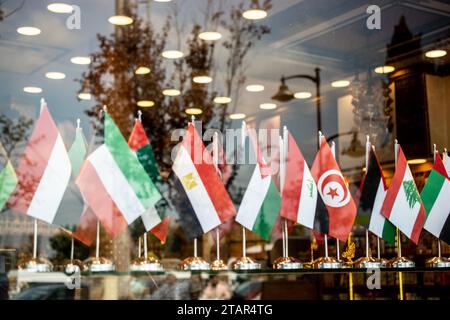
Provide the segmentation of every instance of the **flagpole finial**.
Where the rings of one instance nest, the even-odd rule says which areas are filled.
[[[366,135],[366,142],[369,143],[370,143],[370,136],[368,135]]]
[[[106,114],[107,110],[107,105],[103,105],[103,110],[102,108],[103,112],[105,112]]]
[[[194,123],[195,121],[195,116],[193,115],[191,115],[191,122]]]
[[[444,148],[444,151],[447,155],[448,151],[447,148]]]
[[[395,139],[394,142],[397,146],[399,144],[397,139]]]
[[[80,129],[81,127],[81,120],[78,118],[76,121],[77,125],[77,129]]]
[[[41,113],[43,109],[46,104],[46,102],[44,98],[41,98],[40,101],[40,111]]]
[[[138,110],[137,115],[138,113],[138,118],[139,122],[142,122],[142,111],[140,110]]]

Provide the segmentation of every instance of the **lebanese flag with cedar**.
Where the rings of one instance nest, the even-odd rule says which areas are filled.
[[[354,201],[351,195],[346,182],[331,150],[324,137],[321,143],[320,149],[311,168],[311,174],[317,185],[317,189],[328,214],[328,235],[343,241],[347,241],[348,236],[351,231],[356,215],[357,209]],[[320,204],[320,198],[317,203]],[[320,205],[317,210],[320,211]]]
[[[401,148],[399,147],[396,170],[390,186],[387,192],[381,211],[382,215],[386,218],[393,224],[403,233],[417,245],[419,237],[426,218],[426,213],[412,174],[408,165],[407,160]]]

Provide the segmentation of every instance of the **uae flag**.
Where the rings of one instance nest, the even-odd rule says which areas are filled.
[[[149,176],[156,185],[160,193],[163,194],[162,185],[162,181],[156,160],[154,153],[141,121],[136,119],[136,121],[128,142],[129,146],[135,153],[139,161]],[[157,237],[163,244],[166,240],[169,221],[170,208],[168,203],[163,196],[160,201],[156,205],[156,209],[162,220],[158,225],[152,227],[144,224],[145,230],[139,234],[139,236],[144,232],[149,231]],[[142,219],[144,223],[147,219]]]
[[[405,156],[401,148],[399,147],[397,164],[395,173],[392,180],[381,209],[382,215],[387,219],[416,244],[418,243],[420,233],[426,218],[425,211],[419,194]]]
[[[8,157],[6,152],[1,143],[0,144],[0,213],[3,208],[12,193],[16,187],[17,183],[17,177],[14,169]]]
[[[448,175],[450,178],[450,156],[449,158],[448,154],[446,150],[445,153],[443,155],[443,162],[447,173],[447,177]]]
[[[421,193],[421,196],[426,214],[426,221],[424,225],[424,228],[438,238],[450,244],[450,181],[443,163],[438,152],[436,152],[434,166],[428,178],[425,186]]]
[[[54,121],[53,120],[45,103],[42,101],[40,114],[32,134],[18,165],[16,172],[18,179],[18,183],[11,197],[8,202],[8,206],[12,209],[16,211],[41,220],[51,224],[57,219],[57,213],[64,194],[68,185],[71,174],[71,164],[61,136]]]
[[[189,123],[184,139],[178,147],[177,153],[172,167],[174,174],[172,177],[172,204],[177,210],[181,224],[185,231],[188,238],[193,239],[201,236],[205,233],[215,228],[236,215],[236,211],[234,205],[225,188],[213,163],[212,157],[205,147],[193,124]]]
[[[241,174],[247,174],[250,180],[244,181],[246,189],[241,201],[236,219],[236,221],[246,228],[257,234],[265,240],[269,240],[278,216],[281,205],[281,197],[272,177],[270,167],[265,163],[258,145],[256,133],[254,129],[244,129],[248,132],[246,136],[243,140],[248,142],[243,145],[245,153],[248,157],[245,164],[243,164]]]
[[[297,144],[292,135],[289,132],[284,143],[287,150],[285,169],[285,181],[282,190],[281,205],[280,216],[289,220],[298,223],[313,230],[317,201],[317,188],[307,164]]]
[[[318,192],[320,196],[317,203],[315,229],[332,237],[339,239],[343,241],[347,241],[348,234],[350,233],[356,216],[356,206],[344,178],[332,152],[324,137],[321,142],[320,148],[311,169],[311,173],[317,186]],[[325,222],[327,226],[325,228],[321,225]]]
[[[362,221],[368,220],[368,224],[361,224],[377,236],[392,244],[395,243],[396,228],[381,214],[380,210],[385,198],[387,188],[384,176],[380,164],[373,148],[371,148],[369,155],[368,167],[366,169],[366,173],[362,180],[359,192],[360,194],[357,212],[358,217],[362,216],[365,218],[359,220]]]
[[[146,217],[145,223],[152,228],[160,223],[161,219],[155,209],[155,205],[160,201],[161,196],[158,190],[135,155],[129,147],[121,132],[107,112],[105,112],[104,128],[105,142],[91,154],[87,158],[82,167],[76,181],[87,204],[93,211],[111,237],[115,237],[137,219]]]

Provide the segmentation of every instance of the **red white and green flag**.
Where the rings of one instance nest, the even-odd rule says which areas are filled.
[[[128,146],[127,142],[109,114],[105,111],[104,130],[105,140],[103,144],[88,156],[81,169],[76,181],[86,202],[93,211],[111,237],[115,237],[135,221],[145,216],[150,229],[159,224],[162,220],[155,209],[155,205],[160,201],[161,195],[132,150]]]
[[[387,193],[381,209],[381,214],[393,224],[403,233],[417,245],[419,237],[426,218],[426,214],[419,193],[415,184],[413,176],[407,162],[407,160],[400,146],[399,147],[396,170]]]
[[[443,162],[448,176],[450,177],[450,158],[447,152],[447,151],[446,149],[443,155]]]
[[[11,162],[8,157],[6,152],[1,143],[0,144],[0,213],[3,208],[12,193],[16,187],[17,183],[17,177],[14,169]]]
[[[135,153],[139,161],[149,176],[156,185],[161,193],[162,181],[155,156],[149,140],[145,132],[145,130],[140,120],[136,120],[135,124],[128,141],[129,146]],[[170,219],[170,208],[168,203],[163,196],[160,201],[156,205],[156,209],[162,220],[158,225],[152,226],[147,224],[147,219],[143,218],[143,220],[145,231],[149,231],[157,237],[161,241],[165,243]]]
[[[421,193],[422,200],[426,214],[426,220],[423,228],[428,231],[438,238],[450,244],[450,181],[441,158],[438,152],[436,152],[434,165],[428,178],[425,186]]]

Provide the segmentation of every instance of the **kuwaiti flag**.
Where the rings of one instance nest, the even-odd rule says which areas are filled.
[[[139,161],[149,176],[156,185],[161,193],[162,181],[156,160],[154,153],[141,121],[136,119],[135,124],[128,141],[129,146],[135,153]],[[157,237],[161,241],[165,243],[170,219],[169,215],[170,213],[170,208],[168,203],[163,196],[160,201],[156,205],[156,209],[162,220],[158,225],[152,226],[144,225],[145,229],[144,232],[149,231]],[[146,222],[146,219],[141,219],[145,222]]]
[[[317,154],[310,172],[316,183],[319,194],[315,220],[323,224],[323,219],[328,223],[327,228],[314,226],[315,229],[332,237],[345,241],[347,240],[348,235],[351,231],[356,215],[356,206],[348,188],[347,184],[330,148],[324,137],[321,142],[321,146]],[[327,215],[325,218],[324,213],[325,206]]]
[[[359,192],[360,194],[357,212],[358,216],[368,217],[368,221],[367,225],[363,225],[370,231],[380,238],[381,238],[390,243],[395,243],[396,228],[381,214],[380,210],[384,201],[387,189],[385,179],[380,164],[373,148],[371,148],[369,155],[368,167],[366,169],[366,173],[362,180]]]
[[[62,199],[69,182],[71,171],[71,164],[64,143],[55,123],[50,114],[46,104],[42,101],[40,115],[17,168],[16,172],[18,179],[18,184],[8,202],[9,207],[14,210],[27,215],[44,221],[48,223],[53,223]]]
[[[443,162],[447,173],[447,177],[448,175],[450,178],[450,156],[449,158],[448,154],[446,149],[443,155]]]
[[[392,180],[381,209],[382,215],[387,219],[416,244],[418,243],[420,233],[426,218],[425,211],[419,194],[405,156],[401,148],[399,147],[397,164],[395,173]]]
[[[285,182],[282,191],[280,216],[307,227],[313,230],[317,201],[317,188],[308,166],[294,138],[289,132],[284,143],[287,150],[287,154],[285,168]]]
[[[244,139],[249,141],[243,145],[246,156],[248,153],[247,163],[242,166],[250,173],[250,179],[246,184],[246,189],[239,206],[236,221],[248,229],[257,234],[265,240],[269,240],[278,216],[281,204],[281,197],[275,184],[272,177],[270,167],[266,164],[258,145],[256,131],[251,128],[242,128],[246,131]]]
[[[450,181],[443,163],[438,152],[436,152],[434,165],[428,178],[425,186],[421,193],[421,196],[427,217],[424,226],[424,228],[438,238],[450,244]]]
[[[155,209],[155,205],[161,198],[160,193],[128,145],[121,132],[107,112],[105,112],[104,130],[105,142],[91,154],[87,158],[82,167],[76,181],[85,200],[98,218],[110,236],[115,237],[137,219],[146,217],[148,226],[155,226],[160,223],[161,219]]]
[[[3,208],[12,193],[17,185],[17,177],[14,169],[8,157],[6,152],[1,143],[0,144],[0,213]]]
[[[189,123],[188,128],[183,140],[179,146],[172,168],[174,173],[172,181],[173,189],[171,202],[178,212],[181,224],[190,239],[196,238],[211,230],[236,215],[235,207],[220,178],[213,163],[211,156],[205,147],[193,124]]]

